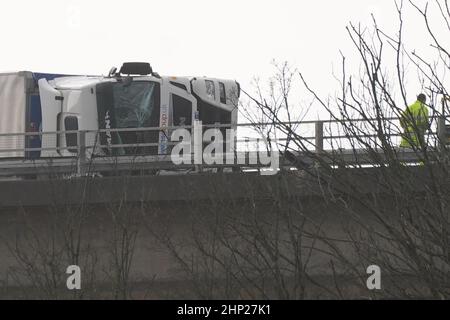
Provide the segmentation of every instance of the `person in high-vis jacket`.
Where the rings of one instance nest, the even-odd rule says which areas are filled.
[[[426,131],[429,127],[429,111],[426,105],[426,96],[423,94],[419,94],[416,102],[408,107],[402,114],[400,120],[400,126],[404,129],[404,133],[402,136],[402,140],[400,146],[405,148],[420,149],[425,147],[425,135]]]

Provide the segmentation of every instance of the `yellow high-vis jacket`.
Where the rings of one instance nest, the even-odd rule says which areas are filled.
[[[420,101],[416,101],[415,103],[410,106],[403,112],[401,116],[400,123],[404,131],[404,132],[400,146],[408,148],[420,148],[424,145],[425,141],[424,139],[425,133],[429,126],[429,112],[427,107]]]

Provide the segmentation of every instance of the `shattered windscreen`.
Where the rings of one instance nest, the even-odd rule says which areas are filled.
[[[148,126],[150,118],[155,107],[155,92],[156,84],[153,82],[134,82],[127,86],[121,83],[115,83],[113,87],[113,100],[116,119],[116,128],[139,128]]]
[[[99,129],[147,128],[159,126],[160,106],[160,84],[156,82],[144,81],[134,81],[130,83],[116,82],[100,83],[97,87],[97,100],[99,125]],[[103,145],[146,143],[157,143],[158,139],[158,131],[128,131],[126,132],[101,134],[101,141]],[[112,153],[117,154],[154,153],[154,147],[138,148],[117,148],[108,152],[108,154]]]

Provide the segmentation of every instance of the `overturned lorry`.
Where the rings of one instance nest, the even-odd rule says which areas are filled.
[[[238,111],[237,107],[240,94],[240,85],[235,81],[204,77],[183,77],[161,76],[152,70],[149,63],[125,63],[119,71],[114,67],[106,76],[83,76],[35,73],[26,71],[0,74],[0,158],[46,158],[75,156],[77,152],[77,134],[73,131],[87,131],[86,139],[88,145],[98,144],[101,148],[95,150],[102,155],[123,155],[137,150],[124,146],[134,144],[150,145],[139,150],[147,154],[168,154],[169,135],[167,130],[132,130],[132,129],[192,126],[194,120],[200,120],[205,125],[229,125],[232,129],[237,123]]]

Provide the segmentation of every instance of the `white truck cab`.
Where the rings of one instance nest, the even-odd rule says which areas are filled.
[[[108,76],[72,76],[56,78],[52,80],[40,79],[38,83],[42,110],[42,132],[49,132],[79,130],[94,131],[105,129],[170,127],[175,126],[191,126],[194,120],[201,120],[203,124],[228,124],[233,128],[237,123],[237,108],[240,91],[237,81],[203,77],[183,77],[161,76],[154,72],[148,63],[125,63],[119,73],[114,67]],[[156,131],[103,133],[99,135],[92,133],[86,135],[87,145],[121,145],[135,143],[158,143],[158,147],[148,147],[145,152],[151,154],[168,154],[168,138],[165,131]],[[42,136],[42,148],[56,149],[41,152],[41,157],[73,156],[77,151],[77,135],[69,133],[63,135],[50,134]],[[114,152],[103,149],[102,153],[126,154],[128,149],[118,147]],[[63,148],[57,152],[56,148]]]

